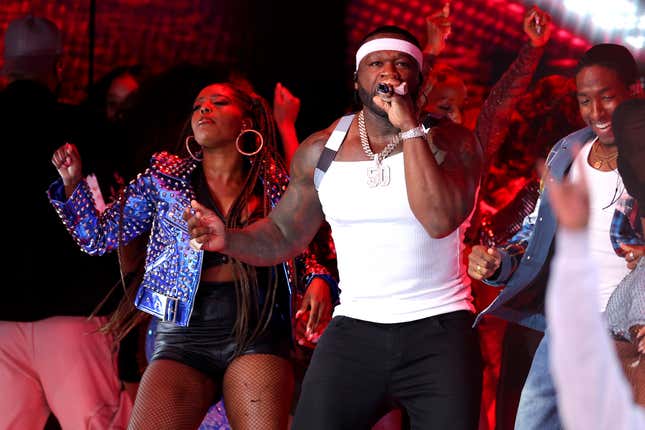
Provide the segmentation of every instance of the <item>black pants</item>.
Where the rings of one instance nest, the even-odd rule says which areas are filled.
[[[469,312],[460,311],[406,323],[380,324],[343,317],[335,317],[325,331],[317,346],[306,374],[293,425],[293,430],[367,430],[394,404],[401,405],[408,414],[412,430],[450,429],[476,429],[478,424],[481,392],[481,358],[475,331],[471,327],[473,317]]]

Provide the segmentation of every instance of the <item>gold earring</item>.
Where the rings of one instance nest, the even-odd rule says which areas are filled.
[[[241,155],[249,156],[253,156],[260,152],[263,146],[263,138],[262,134],[258,131],[250,128],[241,130],[237,137],[235,141],[236,148]],[[246,133],[251,133],[255,135],[256,145],[257,143],[257,148],[253,151],[249,152],[245,151],[241,148],[240,141],[243,135],[248,134]]]
[[[195,160],[196,161],[201,161],[204,159],[202,158],[204,157],[200,158],[191,151],[189,145],[190,141],[195,139],[193,135],[191,135],[186,138],[185,143],[186,149],[191,158]],[[197,153],[198,154],[202,153],[201,152],[201,151]]]

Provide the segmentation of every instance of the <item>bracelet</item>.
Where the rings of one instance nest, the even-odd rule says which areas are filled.
[[[411,129],[404,132],[400,132],[398,135],[399,141],[402,141],[418,137],[425,137],[427,133],[425,133],[422,125],[420,125],[416,127]]]

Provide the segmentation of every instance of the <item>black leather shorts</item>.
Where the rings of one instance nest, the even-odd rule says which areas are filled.
[[[221,380],[227,367],[235,357],[234,353],[237,346],[233,331],[237,313],[235,285],[231,282],[223,283],[201,282],[199,287],[192,315],[188,327],[181,327],[171,322],[160,322],[157,329],[153,354],[151,360],[168,359],[180,362],[207,374],[216,381]],[[253,342],[244,349],[241,354],[271,354],[289,359],[291,342],[289,313],[282,311],[281,306],[276,306],[269,327]]]

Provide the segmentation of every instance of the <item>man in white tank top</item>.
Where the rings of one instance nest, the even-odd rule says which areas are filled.
[[[460,263],[462,226],[472,212],[482,163],[482,151],[470,131],[447,120],[429,131],[421,124],[415,101],[420,85],[423,56],[417,40],[409,32],[391,25],[375,30],[366,37],[356,53],[355,86],[363,108],[356,116],[347,116],[305,140],[293,158],[290,186],[270,216],[241,231],[227,231],[218,218],[196,203],[185,213],[193,239],[207,251],[218,251],[253,265],[271,265],[297,253],[309,242],[324,218],[330,223],[337,252],[341,297],[333,319],[318,343],[304,381],[293,426],[296,430],[368,429],[394,404],[404,407],[414,429],[473,429],[478,425],[481,378],[479,347],[472,326],[473,313],[468,278]]]

